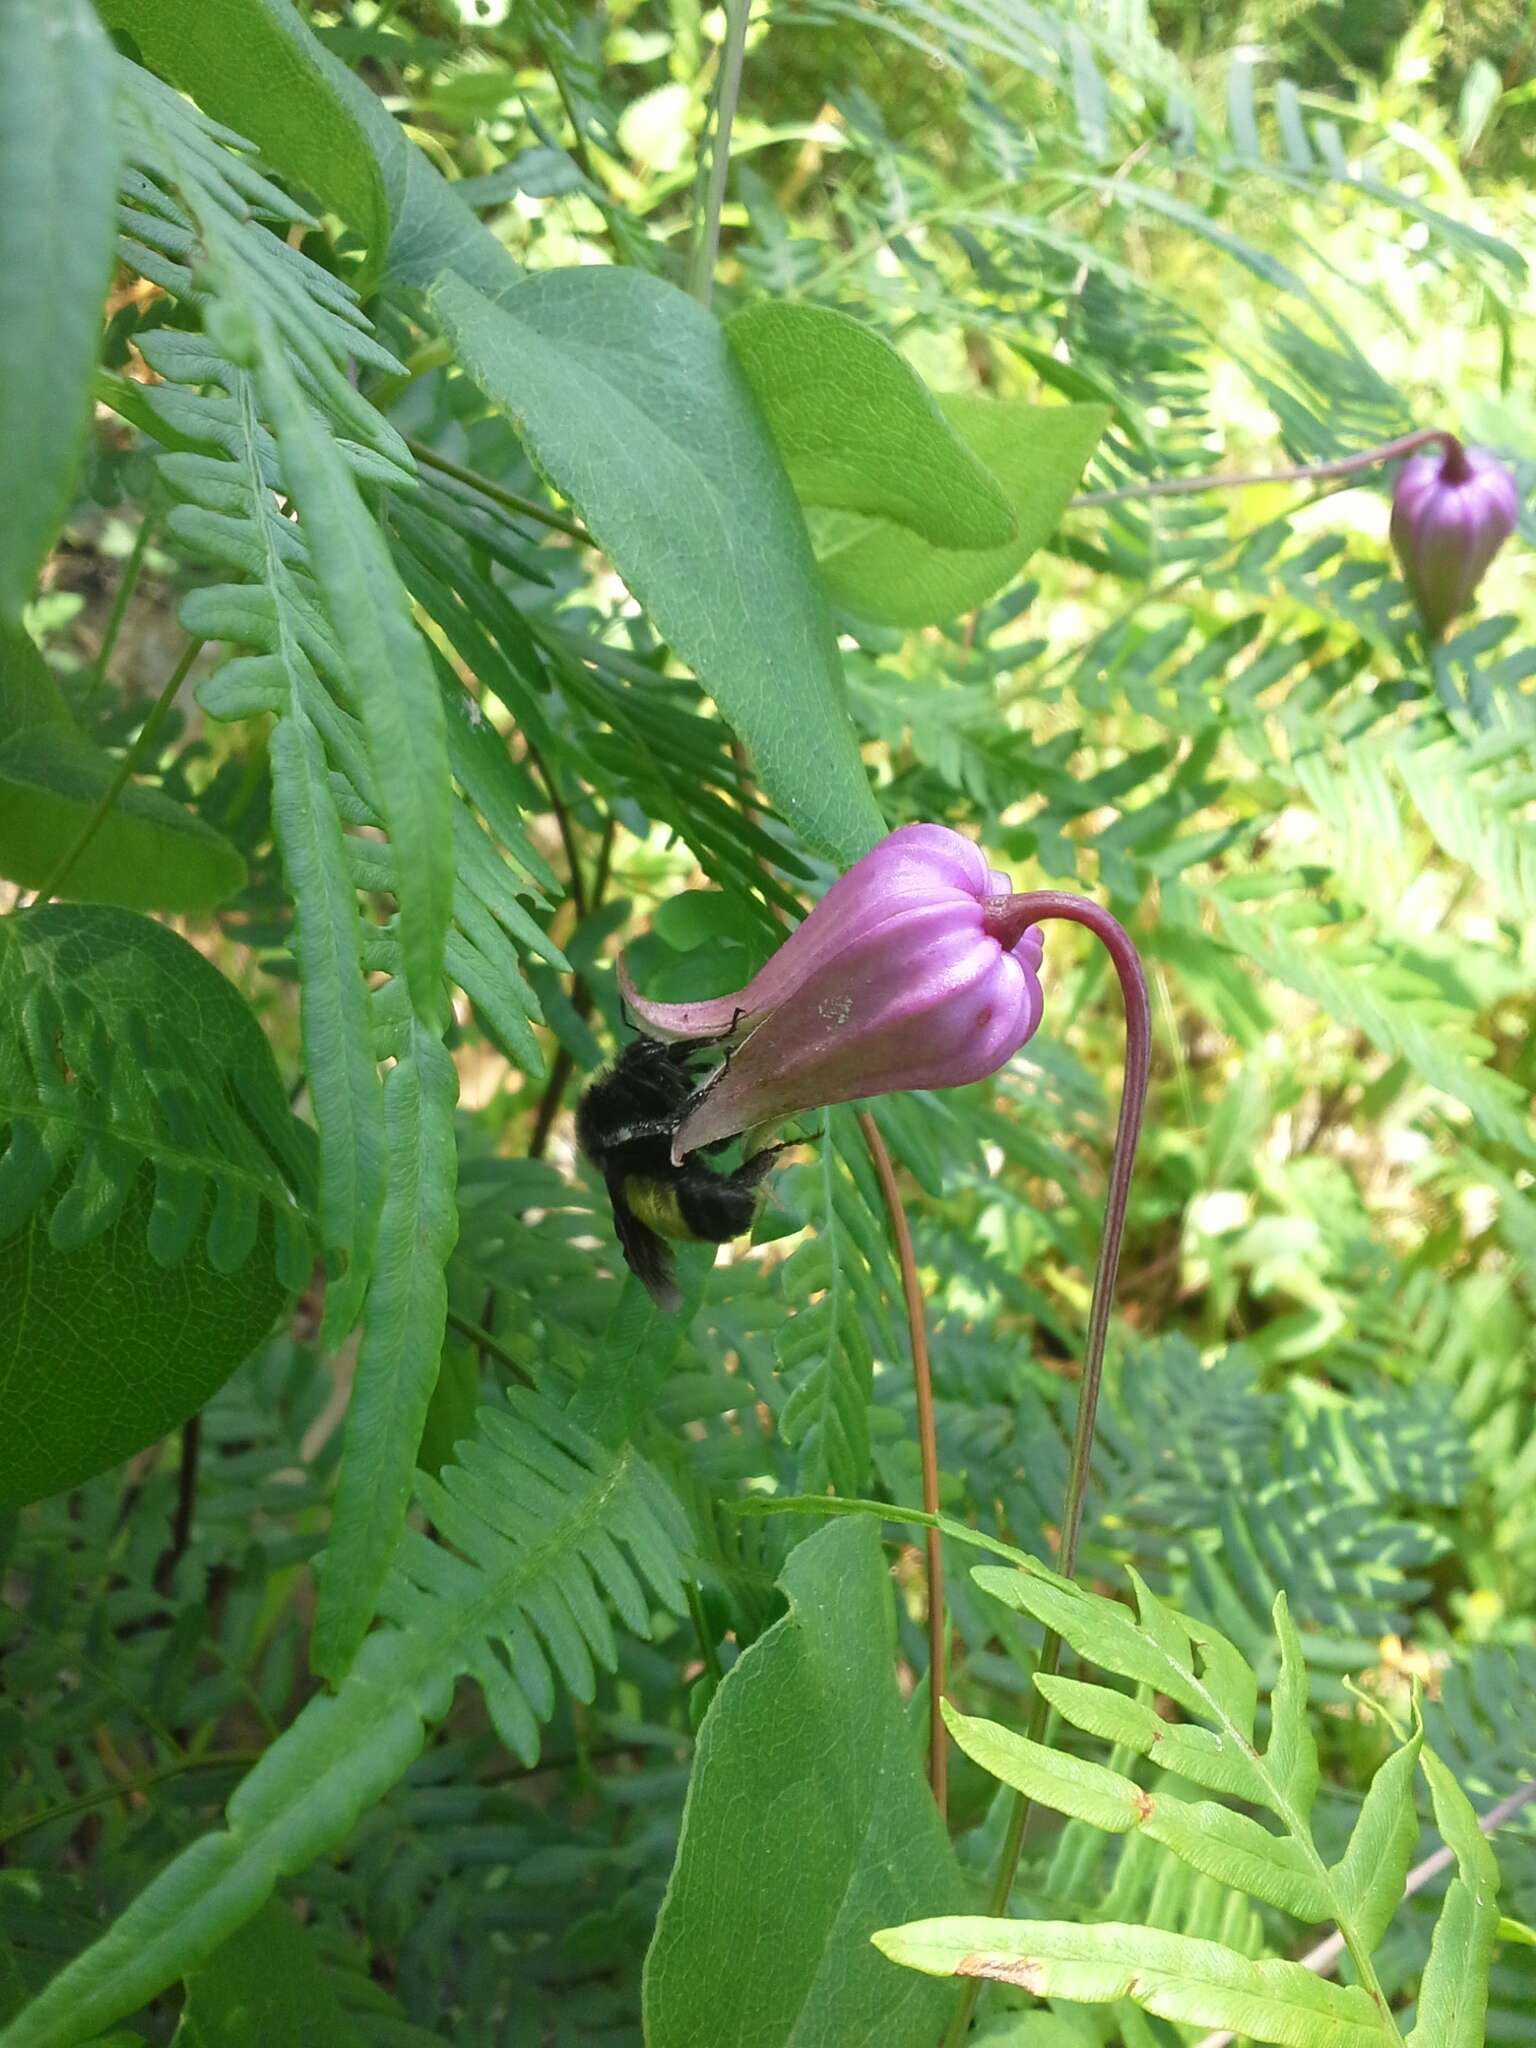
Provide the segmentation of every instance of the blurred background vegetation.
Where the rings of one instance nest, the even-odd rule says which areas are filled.
[[[1121,1293],[1130,1341],[1112,1377],[1085,1555],[1107,1584],[1129,1559],[1264,1658],[1268,1601],[1285,1585],[1326,1682],[1332,1794],[1347,1815],[1378,1748],[1350,1686],[1402,1710],[1411,1676],[1427,1683],[1436,1734],[1480,1807],[1531,1775],[1536,1680],[1536,1154],[1527,1111],[1536,1065],[1536,659],[1529,517],[1448,645],[1426,648],[1387,557],[1385,480],[1077,509],[1019,583],[965,618],[912,634],[842,618],[851,703],[890,824],[930,816],[970,830],[1019,880],[1099,892],[1143,942],[1157,1010],[1156,1073]],[[1108,401],[1114,420],[1085,488],[1331,457],[1428,424],[1454,428],[1536,478],[1531,362],[1536,19],[1517,1],[1026,6],[1015,0],[785,0],[753,11],[725,216],[719,310],[773,295],[839,307],[884,332],[936,390]],[[313,1893],[362,2005],[384,1983],[395,2017],[471,2040],[629,2040],[639,1962],[669,1864],[687,1762],[674,1698],[692,1643],[629,1649],[595,1708],[560,1707],[547,1772],[511,1782],[479,1716],[456,1722]],[[1045,1031],[996,1089],[888,1107],[883,1128],[916,1186],[914,1223],[931,1300],[947,1503],[1042,1549],[1056,1508],[1119,1067],[1117,1006],[1084,947],[1052,933]],[[565,10],[554,0],[361,0],[305,10],[524,265],[630,262],[682,279],[725,17],[686,1]],[[333,1451],[311,1307],[209,1410],[211,1631],[165,1648],[156,1691],[194,1682],[226,1748],[285,1721],[301,1683],[299,1571],[316,1543]],[[711,916],[675,899],[723,881],[666,795],[590,737],[574,704],[551,766],[570,803],[532,828],[557,868],[576,855],[602,886],[556,933],[589,974],[593,1008],[574,1014],[549,973],[537,978],[572,1092],[618,1021],[605,955],[655,921],[636,958],[658,995],[735,983],[719,946],[765,943],[762,905]],[[453,1298],[472,1327],[537,1279],[549,1355],[590,1345],[595,1191],[574,1179],[569,1102],[463,1034],[464,1220]],[[103,413],[86,483],[32,623],[101,738],[131,732],[175,658],[174,602],[203,575],[169,539],[145,447]],[[793,1168],[769,1242],[727,1268],[663,1407],[704,1487],[795,1473],[776,1447],[742,1452],[722,1359],[778,1414],[783,1332],[836,1270],[839,1206],[866,1193],[831,1131],[828,1165]],[[195,720],[171,735],[165,778],[247,847],[257,885],[201,943],[251,996],[291,1069],[298,1041],[258,745]],[[401,432],[510,489],[537,487],[515,438],[438,354],[385,323],[411,375],[377,398]],[[655,651],[616,579],[563,548],[519,601],[648,662]],[[859,1304],[876,1371],[870,1456],[891,1498],[918,1497],[908,1390],[884,1313]],[[105,1484],[32,1512],[35,1540],[106,1558],[117,1526]],[[1008,1714],[1018,1675],[956,1588],[966,1703]],[[37,1941],[67,1946],[131,1820],[110,1821],[96,1872],[29,1901]],[[122,1588],[152,1576],[151,1540],[57,1593],[85,1638]],[[171,302],[124,272],[106,362],[129,370]],[[1511,1947],[1500,1962],[1490,2041],[1536,2041],[1536,1976]],[[1536,1919],[1536,1832],[1501,1837],[1510,1913]],[[191,1828],[213,1780],[171,1786],[139,1856]],[[110,693],[93,673],[126,565],[143,571],[113,639]],[[771,1578],[772,1553],[719,1561],[737,1600]],[[1030,1880],[1058,1901],[1086,1877],[1061,1847]],[[118,1714],[97,1696],[64,1715],[64,1743]],[[460,1346],[443,1403],[493,1368]],[[280,1512],[260,1480],[299,1464],[306,1480]],[[347,275],[347,238],[313,233],[306,252]],[[961,1774],[956,1810],[983,1829],[985,1787]],[[37,1670],[31,1712],[59,1712],[53,1670]],[[908,1645],[920,1663],[921,1576],[912,1572]],[[168,1509],[172,1476],[149,1465],[142,1485]],[[1208,1901],[1161,1906],[1195,1929]]]

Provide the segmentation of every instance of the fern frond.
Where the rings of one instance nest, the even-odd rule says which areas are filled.
[[[388,1622],[369,1637],[335,1694],[311,1701],[230,1799],[225,1830],[202,1837],[174,1858],[101,1939],[70,1965],[0,2034],[4,2048],[41,2048],[109,2025],[164,1989],[253,1914],[282,1876],[295,1875],[338,1843],[420,1755],[428,1726],[446,1715],[458,1675],[475,1676],[503,1741],[531,1763],[538,1757],[538,1724],[553,1708],[556,1677],[579,1697],[590,1698],[595,1666],[612,1667],[615,1646],[604,1603],[611,1600],[628,1628],[649,1635],[653,1603],[681,1615],[688,1535],[670,1491],[630,1447],[607,1453],[536,1395],[517,1389],[503,1408],[481,1411],[474,1436],[439,1481],[421,1480],[421,1501],[454,1549],[408,1531],[380,1601]]]

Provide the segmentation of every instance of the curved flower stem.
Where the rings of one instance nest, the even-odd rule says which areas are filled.
[[[1119,1263],[1132,1170],[1144,1112],[1150,1067],[1151,1019],[1147,986],[1135,946],[1117,919],[1092,901],[1066,892],[1033,891],[988,900],[983,927],[1009,949],[1032,926],[1057,917],[1084,925],[1105,945],[1118,976],[1127,1017],[1124,1081],[1108,1184],[1104,1226],[1094,1281],[1070,1467],[1062,1513],[1057,1568],[1067,1578],[1074,1574],[1088,1477],[1105,1348]],[[1021,1794],[1015,1797],[987,1908],[995,1917],[1006,1910],[1021,1850],[1031,1802]],[[943,2048],[957,2048],[965,2039],[981,1986],[979,1980],[969,1981],[945,2036]],[[1037,1659],[1036,1674],[1053,1674],[1059,1659],[1062,1638],[1047,1629]],[[1044,1695],[1035,1688],[1026,1734],[1031,1741],[1041,1741],[1049,1711]]]
[[[1437,441],[1445,448],[1448,464],[1465,466],[1465,454],[1457,437],[1445,430],[1426,429],[1348,456],[1319,463],[1263,472],[1213,473],[1128,486],[1112,490],[1080,494],[1069,501],[1072,509],[1136,500],[1201,493],[1276,483],[1304,482],[1349,476],[1401,457]]]
[[[911,1236],[892,1160],[871,1114],[860,1111],[857,1118],[882,1188],[897,1246],[912,1350],[923,1507],[932,1516],[939,1513],[938,1462],[932,1383],[923,1304]],[[946,1658],[946,1638],[941,1533],[935,1526],[925,1530],[928,1592],[930,1784],[940,1814],[947,1816],[947,1734],[942,1717]]]

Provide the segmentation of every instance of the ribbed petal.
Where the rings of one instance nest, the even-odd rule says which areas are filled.
[[[808,917],[791,933],[755,977],[743,989],[708,1001],[667,1004],[640,997],[620,960],[619,983],[626,1002],[648,1034],[667,1041],[718,1036],[732,1032],[739,1038],[749,1034],[763,1014],[782,1003],[827,961],[834,960],[906,906],[951,898],[957,907],[1012,884],[991,872],[977,846],[946,827],[915,823],[895,830],[835,882]]]
[[[1018,1050],[1039,1024],[1043,1001],[1037,974],[1042,948],[1038,933],[1028,932],[1011,954],[981,930],[982,902],[977,896],[930,888],[929,901],[905,904],[820,964],[745,1037],[678,1131],[672,1154],[676,1160],[703,1145],[803,1111],[896,1090],[959,1085],[991,1074]],[[990,888],[993,876],[978,856],[971,888]]]

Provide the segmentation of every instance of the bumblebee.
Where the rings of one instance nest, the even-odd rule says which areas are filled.
[[[578,1105],[576,1125],[579,1148],[604,1178],[621,1250],[628,1266],[661,1308],[673,1312],[681,1301],[668,1239],[723,1243],[750,1230],[761,1198],[761,1184],[783,1146],[760,1149],[732,1173],[715,1169],[697,1152],[678,1165],[671,1158],[672,1141],[701,1079],[694,1063],[711,1040],[665,1043],[642,1035],[629,1042],[612,1068],[589,1087]],[[727,1138],[702,1149],[717,1154],[734,1141]]]

